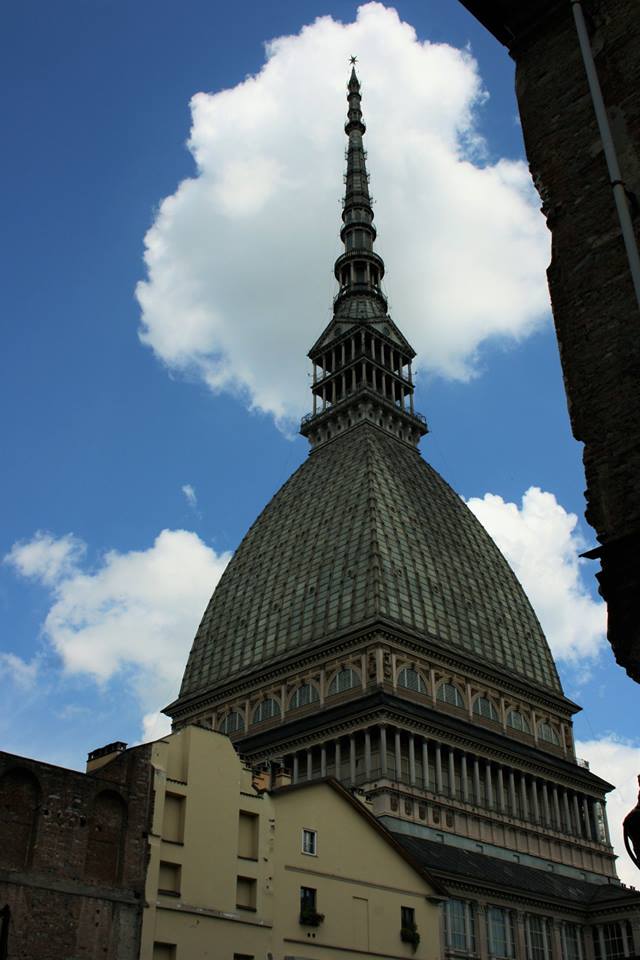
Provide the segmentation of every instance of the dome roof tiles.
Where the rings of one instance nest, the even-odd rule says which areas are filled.
[[[306,651],[334,634],[364,625],[379,617],[424,635],[427,651],[430,637],[527,679],[533,684],[562,693],[548,644],[519,582],[487,533],[461,499],[415,449],[369,424],[361,424],[313,452],[267,505],[241,543],[214,592],[198,630],[183,679],[180,698],[214,687],[295,651]]]

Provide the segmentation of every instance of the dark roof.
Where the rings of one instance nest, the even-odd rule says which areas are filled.
[[[459,650],[484,663],[514,672],[533,684],[561,694],[561,687],[551,653],[536,617],[516,577],[485,530],[457,494],[421,456],[416,449],[371,425],[362,423],[316,450],[282,487],[249,530],[221,578],[197,632],[184,675],[180,698],[208,689],[288,655],[321,644],[330,634],[358,628],[378,617]]]
[[[530,31],[535,29],[549,14],[565,8],[562,12],[568,10],[569,5],[557,0],[538,0],[534,3],[527,3],[522,0],[459,0],[500,42],[510,48]]]
[[[360,815],[394,850],[397,854],[409,864],[422,878],[427,880],[437,894],[447,897],[449,893],[441,880],[431,875],[426,865],[411,852],[403,843],[399,842],[400,838],[386,828],[382,822],[359,800],[337,780],[331,777],[290,784],[270,790],[270,794],[275,796],[305,789],[312,789],[320,785],[325,785],[330,787]]]
[[[500,887],[519,890],[532,895],[563,902],[568,905],[604,907],[608,902],[617,903],[626,900],[640,904],[640,893],[618,884],[589,882],[464,849],[440,842],[400,834],[396,834],[397,839],[425,868],[445,877],[460,878],[471,882],[475,881]]]

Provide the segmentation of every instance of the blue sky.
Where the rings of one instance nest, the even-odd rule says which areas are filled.
[[[571,436],[544,279],[548,240],[526,181],[511,60],[456,0],[397,3],[387,38],[375,39],[384,8],[370,8],[347,38],[338,25],[302,31],[322,15],[347,25],[356,19],[356,3],[245,3],[79,0],[58,4],[25,0],[4,7],[0,91],[5,126],[1,312],[5,347],[0,357],[3,447],[0,591],[0,743],[5,749],[77,767],[87,751],[117,738],[133,743],[178,679],[193,629],[224,562],[265,503],[307,454],[292,425],[302,409],[306,351],[328,320],[338,228],[346,63],[339,45],[361,37],[360,66],[380,254],[385,258],[392,316],[424,356],[416,402],[432,426],[422,452],[518,556],[517,566],[547,630],[554,631],[565,691],[583,705],[575,730],[616,785],[620,808],[631,806],[640,751],[633,722],[637,688],[615,664],[603,637],[593,567],[575,558],[595,541],[583,518],[581,449]],[[285,201],[280,174],[287,156],[305,172],[312,162],[304,144],[315,137],[318,156],[336,157],[299,182],[314,222],[301,245],[301,222],[277,215]],[[198,310],[205,304],[207,349],[182,344],[180,326],[196,300],[163,293],[172,276],[174,260],[180,289],[198,283]],[[439,258],[437,291],[422,289],[406,251],[418,249],[425,235],[424,262]],[[286,78],[281,86],[263,75],[255,87],[238,86],[264,68],[266,40],[292,37],[270,54]],[[382,130],[395,101],[415,125],[411,147]],[[420,72],[442,85],[443,116],[435,122]],[[423,200],[410,219],[407,197],[395,192],[401,168]],[[201,203],[190,220],[177,186],[190,177]],[[268,108],[275,89],[277,114],[268,130],[248,115]],[[226,184],[225,211],[214,211],[215,177]],[[259,143],[265,163],[244,173],[242,142],[252,165]],[[151,594],[158,581],[166,598],[158,611]],[[469,273],[486,246],[493,261]],[[150,681],[154,654],[167,666]],[[422,41],[440,44],[423,63]],[[458,125],[447,129],[448,94]],[[134,296],[139,283],[147,283],[147,304]],[[255,328],[243,332],[243,317],[252,312]],[[555,562],[563,577],[544,579]],[[128,655],[142,635],[145,651]],[[436,176],[443,188],[428,194]],[[416,29],[413,41],[400,21]],[[186,145],[193,119],[192,151]]]

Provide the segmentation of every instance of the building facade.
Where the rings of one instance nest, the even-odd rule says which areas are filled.
[[[0,959],[5,960],[96,960],[138,960],[147,852],[146,830],[148,824],[151,778],[147,746],[123,753],[124,744],[114,744],[90,757],[89,775],[0,752]]]
[[[151,745],[153,774],[153,816],[149,836],[150,853],[140,960],[292,960],[302,958],[363,960],[372,956],[434,960],[440,956],[440,904],[447,895],[442,882],[430,877],[422,863],[396,841],[362,803],[334,781],[315,781],[291,787],[283,772],[276,777],[273,790],[266,789],[270,779],[243,764],[226,737],[198,726],[189,726]]]
[[[632,678],[640,682],[640,566],[637,561],[640,532],[640,344],[637,334],[640,288],[638,217],[640,192],[640,110],[637,94],[640,71],[640,21],[635,0],[539,0],[535,4],[516,0],[460,0],[508,49],[516,64],[516,89],[527,157],[552,238],[552,255],[548,279],[573,434],[584,446],[587,506],[586,517],[602,545],[590,555],[601,562],[600,591],[608,606],[608,636],[617,660]],[[627,223],[627,239],[623,235],[620,212]]]
[[[373,249],[376,236],[368,184],[360,85],[354,69],[348,85],[347,168],[341,232],[344,250],[334,266],[338,287],[332,320],[308,353],[313,363],[312,410],[300,427],[312,446],[308,459],[273,498],[242,541],[210,601],[193,644],[178,699],[166,709],[176,729],[196,721],[226,733],[252,764],[284,764],[297,784],[331,776],[366,795],[376,816],[429,867],[431,859],[443,878],[461,890],[460,908],[473,935],[458,952],[482,956],[560,958],[633,956],[640,948],[635,921],[640,897],[618,884],[606,820],[605,797],[610,787],[575,756],[571,718],[580,708],[565,697],[546,639],[519,583],[499,551],[464,503],[420,455],[416,445],[427,432],[426,420],[413,407],[412,348],[390,317],[383,288],[384,262]],[[462,869],[465,862],[474,877],[472,898]],[[539,901],[532,877],[550,892]],[[574,912],[571,890],[580,891]]]

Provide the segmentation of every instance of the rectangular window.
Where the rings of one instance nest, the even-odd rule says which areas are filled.
[[[551,960],[551,939],[548,919],[540,916],[530,915],[527,919],[526,927],[527,947],[527,952],[528,960]]]
[[[162,839],[171,842],[182,843],[184,839],[184,821],[185,797],[177,794],[165,793],[163,821]]]
[[[576,924],[568,923],[563,923],[561,929],[563,960],[583,960],[582,941],[582,936],[580,928]]]
[[[153,960],[176,960],[176,945],[158,942],[154,942],[153,947]]]
[[[257,883],[256,879],[240,876],[238,876],[236,888],[236,906],[240,909],[256,911]]]
[[[159,865],[158,892],[178,896],[180,892],[181,869],[180,865],[173,863],[161,861]]]
[[[315,830],[303,829],[302,834],[302,852],[305,854],[315,856],[317,855],[317,833]]]
[[[415,919],[415,909],[411,907],[401,906],[401,928],[410,930],[415,928],[416,924]]]
[[[242,858],[254,860],[258,860],[258,840],[259,818],[257,814],[240,810],[239,815],[238,856]]]
[[[449,950],[461,953],[475,953],[475,933],[474,928],[473,905],[469,902],[458,900],[449,900],[444,907],[446,945]]]
[[[300,912],[302,916],[309,913],[315,913],[317,908],[317,902],[316,897],[317,893],[316,889],[302,886],[300,889]]]
[[[620,960],[628,955],[628,950],[625,941],[629,942],[629,932],[626,926],[623,933],[621,921],[605,924],[596,925],[593,929],[594,952],[597,960]]]
[[[489,953],[490,957],[499,960],[512,960],[515,956],[512,917],[509,910],[492,906],[487,909],[487,926]]]

